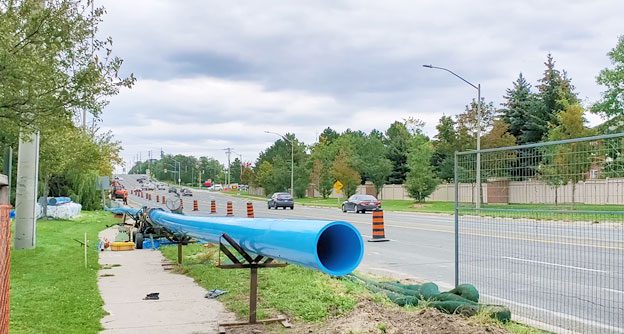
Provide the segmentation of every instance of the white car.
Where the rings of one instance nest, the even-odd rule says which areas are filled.
[[[156,187],[155,186],[153,183],[145,183],[142,185],[142,189],[145,190],[155,190]]]
[[[223,188],[222,184],[215,184],[213,185],[207,189],[211,190],[218,191],[224,190],[223,189]]]

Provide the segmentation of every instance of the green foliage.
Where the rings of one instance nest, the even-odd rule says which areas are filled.
[[[332,175],[335,180],[340,181],[343,185],[343,190],[345,197],[349,197],[355,193],[359,184],[360,184],[361,178],[358,172],[352,167],[352,163],[349,158],[350,156],[348,149],[341,149],[338,153],[332,165]]]
[[[88,268],[84,269],[83,248],[72,239],[82,240],[86,231],[91,245],[96,245],[98,232],[110,224],[117,223],[111,214],[106,212],[84,212],[74,221],[59,220],[49,221],[42,220],[37,223],[37,248],[30,250],[13,250],[11,254],[11,309],[10,328],[12,333],[98,333],[101,329],[100,320],[104,315],[103,304],[97,284],[99,266],[97,247],[90,247],[88,254]]]
[[[294,167],[295,171],[300,171],[294,173],[294,193],[301,195],[305,195],[305,191],[309,182],[309,170],[307,167],[309,157],[306,151],[306,146],[298,141],[293,134],[286,134],[285,138],[279,139],[272,145],[260,154],[256,162],[255,172],[255,185],[263,187],[267,194],[279,191],[288,191],[291,185],[291,154],[294,161]],[[267,168],[265,162],[271,166],[272,176],[260,172],[260,166],[265,165],[265,171]]]
[[[618,116],[624,116],[624,34],[618,38],[617,45],[607,54],[610,59],[613,66],[612,68],[606,68],[602,70],[596,79],[597,83],[606,87],[606,89],[602,94],[601,100],[592,106],[591,112],[605,115],[610,118]],[[620,130],[624,130],[623,126]]]
[[[538,142],[547,138],[549,129],[558,125],[557,113],[564,109],[568,103],[574,104],[578,102],[573,86],[565,71],[561,72],[555,68],[555,63],[551,54],[547,54],[546,68],[544,72],[543,77],[539,80],[537,98],[532,104],[527,115],[525,132],[521,137],[521,142],[525,143]]]
[[[70,120],[75,112],[85,110],[95,116],[99,115],[102,109],[107,103],[106,97],[117,94],[121,86],[131,87],[134,82],[134,77],[123,78],[119,76],[122,60],[112,55],[112,39],[108,38],[104,40],[92,39],[104,12],[104,8],[96,8],[91,14],[90,3],[85,1],[63,0],[45,2],[25,0],[6,2],[0,6],[0,55],[0,117],[4,131],[16,139],[19,128],[29,134],[38,129],[42,129],[53,124]]]
[[[492,102],[488,103],[482,98],[478,106],[476,100],[472,100],[470,104],[465,107],[465,111],[457,116],[457,123],[458,145],[463,148],[476,148],[476,134],[478,130],[483,134],[490,129],[496,116],[496,111]]]
[[[513,88],[506,90],[506,95],[502,98],[506,99],[503,103],[504,108],[501,110],[502,114],[502,118],[509,126],[509,133],[518,139],[523,139],[527,129],[527,119],[532,107],[534,106],[535,96],[531,91],[531,85],[527,82],[521,72],[518,78],[513,84]],[[519,140],[518,144],[523,144],[522,140]]]
[[[386,131],[386,136],[384,143],[386,146],[386,157],[392,162],[392,170],[388,178],[388,184],[400,184],[404,183],[409,168],[407,162],[407,153],[411,136],[405,124],[395,120]]]
[[[319,159],[312,161],[312,168],[310,172],[310,180],[314,186],[319,192],[323,198],[327,198],[331,194],[333,185],[333,180],[330,169],[325,166],[324,162]]]
[[[369,180],[374,184],[377,196],[379,194],[392,170],[392,162],[385,156],[386,149],[381,139],[372,135],[366,138],[359,148],[359,160],[358,164],[360,172],[365,180]]]
[[[436,126],[437,132],[433,142],[434,150],[432,157],[432,164],[436,171],[438,178],[447,182],[451,182],[454,178],[454,152],[463,150],[459,146],[459,140],[457,132],[455,129],[456,124],[452,117],[448,116],[442,116]]]
[[[433,152],[432,145],[424,135],[417,135],[411,140],[408,158],[409,172],[406,181],[406,186],[409,196],[421,202],[434,191],[439,182],[433,169],[430,163]]]
[[[572,199],[574,200],[575,184],[586,179],[592,163],[591,148],[591,143],[587,142],[579,142],[563,145],[546,146],[544,149],[544,163],[541,170],[542,177],[549,184],[556,188],[560,186],[572,183],[573,187]],[[557,116],[559,125],[551,129],[548,134],[548,139],[553,141],[583,137],[591,135],[592,131],[585,126],[586,121],[583,115],[585,110],[577,103],[568,105]]]

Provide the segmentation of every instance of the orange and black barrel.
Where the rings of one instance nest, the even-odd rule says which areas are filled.
[[[211,214],[215,214],[217,213],[216,206],[216,200],[212,199],[214,200],[211,200],[210,212]]]
[[[160,203],[165,204],[166,204],[166,199],[164,194],[162,197],[162,202]]]
[[[160,195],[157,194],[156,197],[156,202],[159,203],[160,201]]]
[[[199,211],[198,202],[199,201],[195,200],[193,202],[193,211]]]
[[[233,216],[233,209],[232,202],[230,201],[228,201],[226,207],[226,216]]]
[[[250,218],[254,218],[254,212],[253,203],[249,202],[247,202],[247,217]]]
[[[383,210],[376,210],[372,212],[372,239],[367,240],[371,242],[375,242],[390,241],[385,238],[385,232],[384,221]]]

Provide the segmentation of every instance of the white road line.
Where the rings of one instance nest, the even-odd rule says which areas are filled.
[[[525,262],[534,263],[553,266],[573,269],[587,271],[594,272],[607,273],[607,271],[599,270],[595,269],[572,266],[571,266],[559,264],[547,262],[539,261],[525,259],[512,257],[502,257],[500,258],[506,259]]]
[[[624,294],[624,291],[617,290],[606,288],[601,288],[604,290],[611,292],[617,293]]]

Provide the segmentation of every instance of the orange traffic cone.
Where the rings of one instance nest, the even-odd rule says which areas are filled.
[[[217,213],[216,206],[216,202],[215,200],[211,200],[211,207],[210,212],[211,214],[215,214]]]
[[[233,209],[232,202],[230,201],[228,201],[226,207],[226,216],[233,216]]]
[[[254,218],[254,212],[253,203],[249,202],[247,202],[247,217],[250,218]]]
[[[373,216],[372,221],[372,239],[367,240],[370,242],[379,242],[388,241],[390,240],[385,238],[385,230],[384,223],[383,210],[376,210],[372,212]]]
[[[198,201],[196,200],[194,200],[193,203],[193,211],[199,211],[198,205]]]

